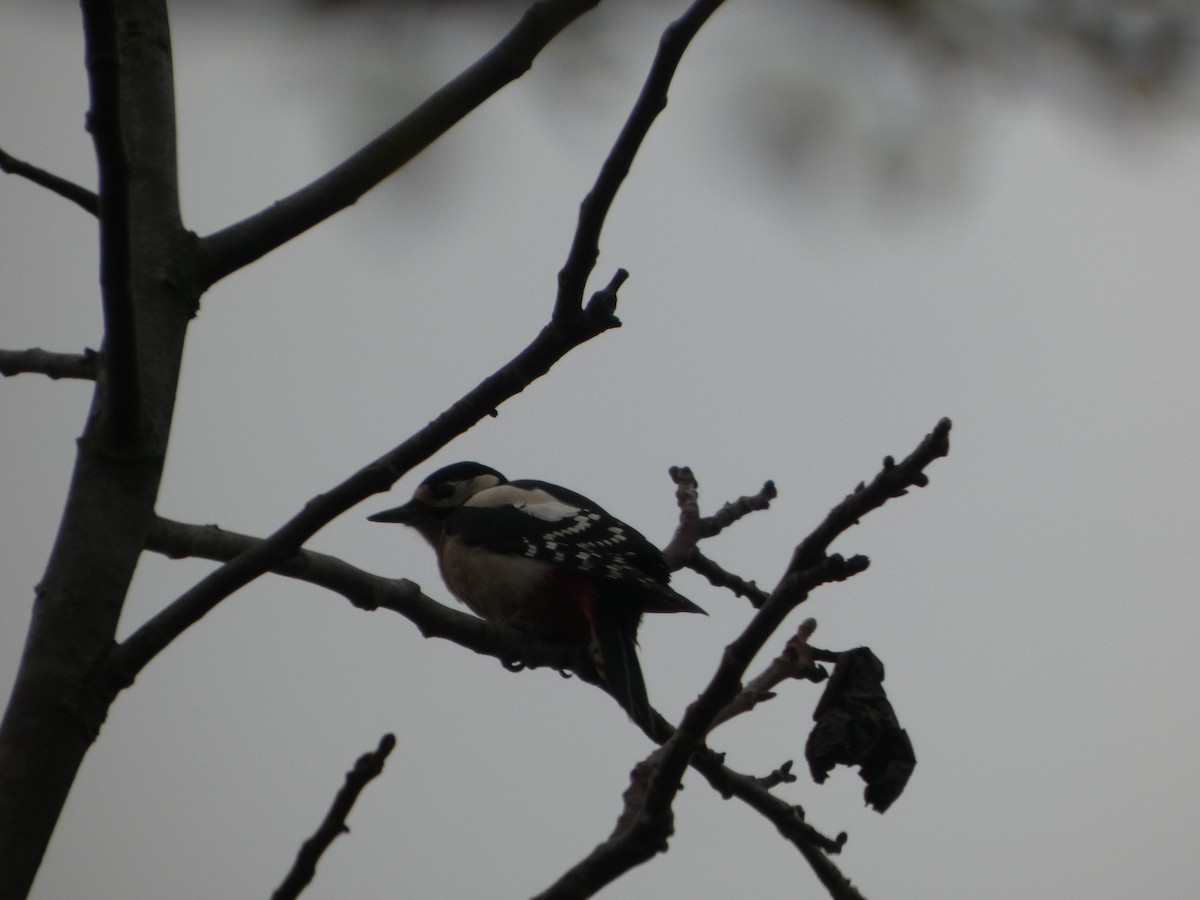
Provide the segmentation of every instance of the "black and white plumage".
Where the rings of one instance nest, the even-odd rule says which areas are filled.
[[[403,523],[417,529],[434,548],[444,580],[451,591],[477,614],[491,621],[519,626],[542,638],[592,644],[610,690],[637,722],[652,727],[650,707],[636,652],[636,634],[643,612],[704,612],[669,586],[669,571],[662,553],[644,536],[585,497],[560,486],[534,480],[507,481],[498,471],[474,462],[461,462],[442,468],[427,478],[406,505],[370,516],[370,521]]]

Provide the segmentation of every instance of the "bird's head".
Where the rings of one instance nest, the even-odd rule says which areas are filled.
[[[434,543],[442,521],[455,509],[461,506],[473,495],[488,488],[507,483],[507,479],[496,470],[475,462],[459,462],[439,469],[426,478],[417,488],[411,500],[403,505],[368,516],[368,521],[405,524],[415,528]]]

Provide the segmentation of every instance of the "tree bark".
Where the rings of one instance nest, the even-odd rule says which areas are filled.
[[[92,102],[88,123],[98,150],[102,293],[106,327],[91,410],[81,439],[62,522],[41,583],[35,590],[32,620],[11,698],[0,727],[0,899],[26,897],[82,759],[96,737],[119,687],[100,677],[138,559],[151,524],[164,461],[185,334],[199,295],[193,239],[182,228],[178,205],[172,66],[167,14],[163,0],[83,0]]]

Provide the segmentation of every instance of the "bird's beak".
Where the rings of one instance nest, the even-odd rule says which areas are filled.
[[[422,516],[422,505],[415,500],[403,505],[376,513],[367,517],[368,521],[388,523],[410,524]]]

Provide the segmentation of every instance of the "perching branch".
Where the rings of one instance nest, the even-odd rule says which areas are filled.
[[[342,596],[357,608],[366,611],[384,609],[400,614],[412,622],[424,637],[446,639],[482,655],[492,656],[510,668],[550,667],[558,670],[586,669],[587,653],[563,643],[535,641],[519,629],[498,625],[447,606],[425,595],[417,584],[407,579],[385,578],[365,571],[335,557],[303,548],[272,568],[273,573],[322,587]],[[158,517],[147,538],[147,549],[172,558],[200,558],[226,563],[262,544],[264,539],[225,530],[213,525],[192,525]]]
[[[537,54],[574,20],[596,6],[601,0],[538,0],[499,43],[387,131],[315,181],[252,216],[202,239],[201,254],[204,261],[204,281],[209,285],[269,253],[329,217],[355,203],[363,195],[406,164],[477,107],[530,69]]]
[[[635,156],[655,119],[666,108],[668,89],[684,52],[703,25],[724,0],[696,0],[686,12],[666,28],[660,40],[658,50],[638,98],[606,159],[592,189],[582,202],[575,237],[566,261],[558,276],[559,289],[554,314],[554,320],[575,315],[583,296],[588,278],[598,260],[600,236],[605,219],[617,192],[629,171]]]
[[[22,177],[75,203],[86,211],[94,215],[98,215],[99,201],[95,193],[75,183],[14,157],[0,148],[0,171]]]
[[[96,352],[87,348],[82,354],[55,353],[37,347],[19,351],[0,350],[0,375],[11,376],[23,373],[36,373],[46,375],[53,379],[69,378],[73,379],[94,380],[96,376]]]
[[[303,844],[291,869],[281,884],[272,895],[272,900],[294,900],[314,878],[319,859],[338,836],[349,831],[346,820],[360,794],[367,784],[381,773],[387,757],[395,747],[396,739],[390,732],[382,737],[377,749],[361,756],[346,775],[344,785],[339,791],[318,830]]]

